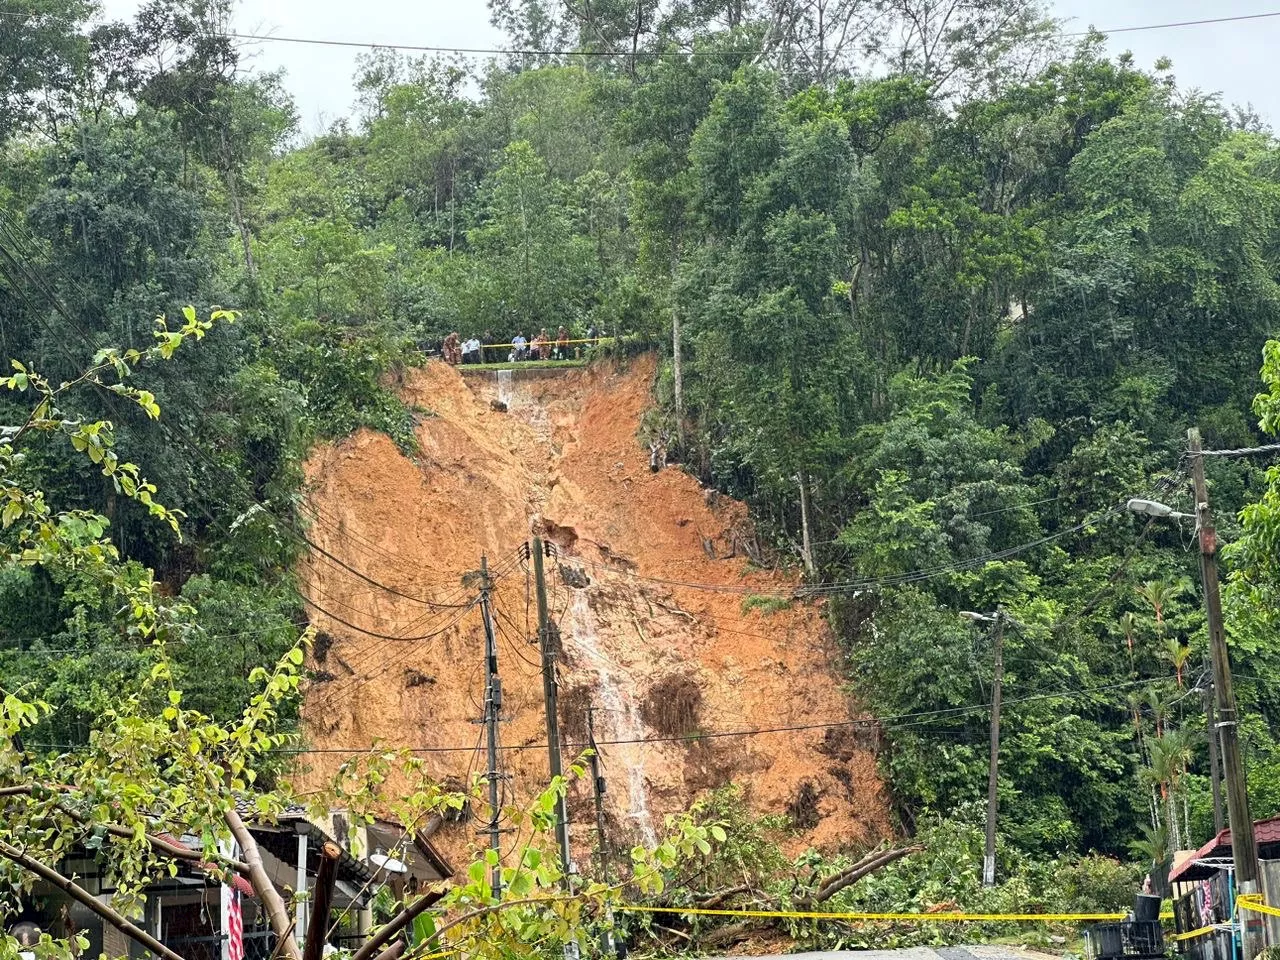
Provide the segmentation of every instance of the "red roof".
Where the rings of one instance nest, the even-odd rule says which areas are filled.
[[[1205,879],[1213,873],[1213,869],[1198,862],[1207,858],[1229,858],[1232,853],[1231,832],[1229,827],[1220,832],[1170,873],[1169,880],[1175,882]],[[1280,816],[1254,822],[1255,843],[1260,847],[1264,845],[1280,845]]]

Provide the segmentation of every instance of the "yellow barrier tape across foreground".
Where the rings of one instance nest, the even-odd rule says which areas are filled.
[[[1238,906],[1245,910],[1280,917],[1280,909],[1266,904],[1262,894],[1240,894],[1237,899]]]
[[[673,914],[790,919],[808,919],[882,921],[959,922],[998,922],[1031,921],[1066,922],[1077,921],[1119,921],[1125,919],[1126,913],[1036,914],[1032,913],[973,913],[951,912],[929,913],[888,913],[750,910],[640,906],[624,905],[614,908],[621,912],[669,913]]]
[[[1216,925],[1209,925],[1190,931],[1183,933],[1170,934],[1169,939],[1176,942],[1190,939],[1216,932],[1221,928]]]

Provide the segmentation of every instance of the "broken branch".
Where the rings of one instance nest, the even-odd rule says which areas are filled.
[[[292,924],[283,901],[266,872],[257,843],[233,806],[225,810],[224,817],[243,854],[249,869],[250,879],[259,898],[267,912],[273,930],[279,941],[278,945],[291,960],[301,960],[301,954],[291,935]]]
[[[181,956],[134,924],[121,914],[57,871],[0,839],[0,854],[55,886],[97,915],[104,921],[155,954],[168,960],[184,960]]]

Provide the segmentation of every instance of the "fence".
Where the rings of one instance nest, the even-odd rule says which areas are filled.
[[[222,960],[225,935],[213,935],[200,937],[171,938],[165,943],[186,960]],[[271,930],[244,932],[243,939],[245,960],[271,960],[276,954],[277,939]],[[357,938],[338,938],[343,941],[334,945],[344,949],[353,950],[363,942],[364,937]]]

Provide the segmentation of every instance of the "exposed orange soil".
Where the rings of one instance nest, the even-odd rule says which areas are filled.
[[[386,437],[367,431],[317,451],[307,464],[311,503],[321,518],[310,537],[344,563],[413,597],[444,603],[466,602],[472,592],[459,581],[485,554],[501,576],[494,593],[506,714],[500,737],[505,745],[540,745],[546,739],[527,573],[513,558],[535,530],[555,544],[557,556],[546,561],[551,606],[564,637],[559,686],[568,758],[582,739],[585,702],[595,702],[612,832],[623,843],[660,835],[663,814],[682,810],[708,787],[736,781],[759,812],[782,813],[804,792],[813,797],[814,823],[796,841],[828,849],[872,843],[890,832],[886,805],[872,754],[848,728],[646,743],[606,743],[663,736],[651,725],[685,677],[696,682],[694,728],[703,733],[823,723],[857,716],[839,684],[836,653],[817,607],[795,604],[777,613],[743,612],[743,591],[778,592],[793,586],[786,576],[750,569],[739,547],[749,528],[743,505],[710,494],[677,467],[653,473],[636,433],[651,399],[654,363],[645,357],[624,368],[604,365],[538,378],[516,376],[508,413],[495,411],[496,373],[465,377],[438,362],[409,373],[401,391],[406,401],[432,411],[416,430],[422,453],[416,462],[403,456]],[[484,638],[478,610],[431,607],[381,590],[314,554],[298,570],[307,594],[334,616],[377,633],[419,641],[364,636],[315,609],[312,621],[332,642],[317,648],[304,710],[306,732],[314,747],[369,747],[372,743],[468,749],[424,755],[435,775],[465,779],[485,766],[479,746]],[[508,797],[528,798],[548,777],[544,749],[505,751]],[[589,793],[585,784],[574,787],[570,809],[580,850],[591,840]],[[337,768],[340,753],[310,754],[302,783],[314,786]],[[444,841],[454,851],[474,839],[474,822]],[[659,580],[719,586],[723,592],[663,583]]]

